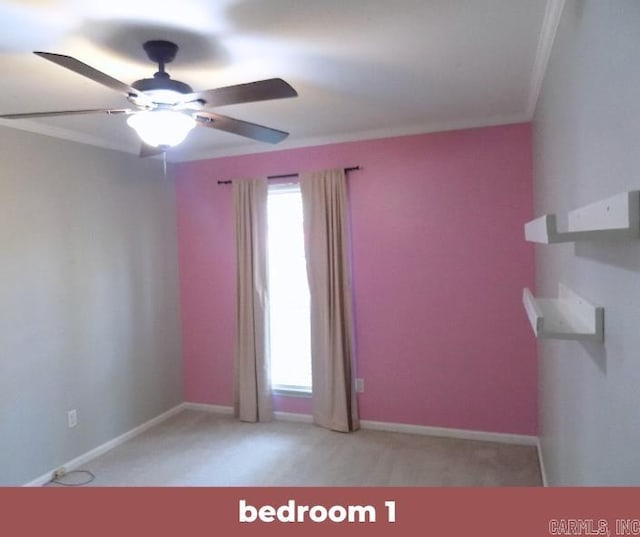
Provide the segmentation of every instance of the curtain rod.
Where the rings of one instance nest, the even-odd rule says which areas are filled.
[[[297,177],[300,173],[291,173],[287,174],[284,174],[268,176],[267,177],[268,180],[288,178]],[[361,169],[359,165],[354,167],[348,167],[344,168],[344,171],[347,172],[359,170]],[[216,182],[220,185],[223,184],[230,184],[233,182],[230,180],[220,180]]]

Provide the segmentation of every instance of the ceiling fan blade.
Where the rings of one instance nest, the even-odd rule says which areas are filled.
[[[97,114],[104,113],[102,114],[113,115],[128,114],[134,111],[130,109],[86,109],[84,110],[73,110],[61,111],[39,112],[11,114],[0,115],[0,118],[5,119],[24,119],[42,117],[49,117],[74,115]]]
[[[186,94],[181,97],[181,102],[186,103],[200,100],[205,102],[205,107],[213,107],[253,102],[294,97],[298,95],[295,89],[282,79],[278,78],[274,78],[265,80],[197,92]]]
[[[139,155],[141,158],[155,156],[164,153],[165,150],[158,147],[152,146],[143,142],[141,144]]]
[[[209,112],[199,112],[194,116],[199,125],[224,131],[260,141],[274,144],[283,141],[290,133],[248,122],[225,116]]]
[[[35,51],[34,54],[50,61],[116,91],[123,93],[128,96],[139,98],[144,98],[144,94],[122,82],[82,62],[72,57],[64,55],[44,52]]]

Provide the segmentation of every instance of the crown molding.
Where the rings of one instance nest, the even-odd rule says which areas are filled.
[[[546,6],[537,47],[530,85],[526,111],[527,117],[530,121],[533,117],[550,57],[557,30],[563,10],[565,4],[565,0],[548,0]]]
[[[481,118],[458,120],[446,122],[427,123],[404,127],[385,129],[376,129],[342,133],[328,136],[310,137],[284,141],[275,148],[269,145],[254,144],[243,146],[235,146],[218,149],[198,150],[191,150],[185,149],[168,154],[168,161],[176,163],[271,152],[317,146],[414,135],[495,126],[528,122],[531,118],[523,113]]]

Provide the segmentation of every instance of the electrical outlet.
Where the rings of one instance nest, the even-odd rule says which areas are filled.
[[[70,428],[76,427],[76,426],[78,422],[77,417],[77,413],[76,409],[72,409],[67,412],[68,426]]]
[[[356,378],[355,383],[356,392],[359,393],[363,393],[364,391],[364,379],[360,378]]]

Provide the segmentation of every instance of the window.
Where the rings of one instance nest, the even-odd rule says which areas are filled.
[[[272,388],[277,391],[311,393],[310,307],[304,247],[302,201],[299,184],[288,185],[270,185],[268,196],[268,249],[269,297],[271,377]]]

